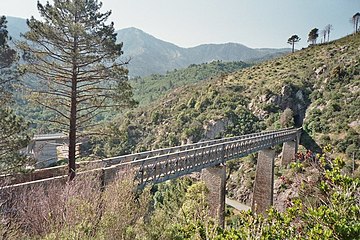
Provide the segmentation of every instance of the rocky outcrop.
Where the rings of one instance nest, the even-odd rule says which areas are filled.
[[[261,119],[264,119],[270,114],[271,108],[270,106],[281,109],[283,111],[288,108],[292,110],[294,114],[294,121],[296,126],[301,126],[305,117],[306,109],[308,105],[306,97],[303,90],[299,89],[295,89],[292,85],[284,85],[281,90],[280,94],[276,94],[270,92],[253,99],[250,103],[248,107],[255,115]],[[267,109],[264,109],[264,106],[267,106]]]
[[[233,125],[232,121],[226,118],[218,120],[211,120],[207,122],[206,123],[203,127],[204,129],[204,138],[207,139],[213,139],[222,135],[223,131],[224,133],[228,126],[229,127],[233,126]]]

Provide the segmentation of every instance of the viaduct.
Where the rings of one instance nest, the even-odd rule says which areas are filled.
[[[99,160],[77,163],[79,175],[90,171],[99,173],[102,186],[106,185],[114,179],[119,171],[131,170],[135,172],[135,179],[140,187],[150,184],[156,184],[188,174],[201,171],[201,178],[209,189],[208,198],[210,205],[210,215],[219,220],[220,225],[224,224],[226,174],[225,170],[227,161],[240,158],[253,153],[258,152],[252,207],[253,210],[259,213],[264,213],[273,203],[274,167],[275,150],[271,148],[283,143],[281,165],[287,165],[293,160],[298,147],[302,128],[290,128],[288,129],[274,130],[228,138],[224,138],[180,146],[144,152]],[[0,180],[11,185],[2,188],[19,188],[41,184],[45,184],[50,181],[58,181],[65,182],[67,178],[67,166],[40,169],[28,174],[0,176]]]

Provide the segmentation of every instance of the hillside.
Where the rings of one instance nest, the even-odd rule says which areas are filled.
[[[117,39],[124,43],[123,50],[124,54],[119,60],[125,61],[131,59],[128,68],[130,77],[143,76],[147,76],[153,74],[164,74],[168,71],[176,69],[185,68],[192,64],[198,64],[210,62],[216,60],[220,60],[226,62],[234,61],[255,62],[277,57],[290,51],[288,48],[280,49],[252,49],[237,43],[213,44],[207,44],[201,45],[191,48],[183,48],[171,43],[155,38],[155,37],[136,28],[126,28],[117,31]],[[26,19],[17,18],[8,16],[8,29],[10,34],[14,39],[18,39],[21,33],[27,32]]]
[[[211,78],[215,78],[223,74],[234,72],[243,68],[251,66],[243,62],[229,62],[213,61],[213,62],[196,65],[197,64],[192,64],[187,68],[171,71],[163,75],[158,74],[154,74],[146,77],[137,77],[130,80],[132,87],[133,87],[134,97],[141,105],[145,105],[150,103],[174,89],[183,86],[196,83],[207,80]]]
[[[346,153],[350,156],[354,150],[360,148],[359,137],[360,106],[359,89],[360,84],[359,75],[360,69],[359,58],[360,34],[355,36],[349,36],[327,44],[312,46],[300,51],[233,73],[221,76],[206,83],[179,88],[163,97],[161,101],[155,103],[148,107],[129,112],[124,119],[118,119],[109,128],[113,135],[112,139],[107,137],[104,151],[94,151],[98,154],[109,155],[115,155],[136,150],[142,150],[175,145],[223,136],[238,135],[263,129],[280,127],[280,116],[287,108],[291,109],[291,118],[295,124],[299,126],[303,124],[305,132],[301,142],[308,147],[314,149],[329,143],[333,145],[341,152]],[[313,139],[306,136],[310,135]]]

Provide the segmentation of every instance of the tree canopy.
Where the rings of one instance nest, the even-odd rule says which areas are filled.
[[[309,32],[308,37],[308,42],[310,42],[312,44],[316,44],[317,39],[319,35],[319,30],[318,28],[314,28]]]
[[[6,23],[7,25],[6,17],[2,16],[0,19],[0,173],[6,173],[15,171],[22,167],[28,162],[28,158],[20,154],[19,150],[27,145],[30,139],[27,131],[28,127],[22,118],[15,115],[13,111],[9,109],[9,104],[11,97],[13,87],[13,83],[17,80],[18,74],[16,66],[17,64],[17,52],[8,45],[9,38]]]
[[[301,39],[298,35],[293,35],[288,39],[287,43],[292,45],[292,52],[294,52],[294,47],[295,43],[299,42]]]
[[[5,104],[9,99],[13,83],[16,79],[16,69],[14,64],[17,60],[17,55],[15,50],[11,48],[8,44],[10,37],[8,36],[7,23],[6,17],[2,16],[0,19],[0,104]]]
[[[122,53],[122,43],[116,43],[116,36],[113,23],[106,24],[111,12],[100,13],[102,4],[95,0],[73,0],[67,1],[55,0],[52,6],[49,2],[45,5],[38,3],[38,9],[43,20],[38,20],[32,17],[27,23],[30,30],[24,34],[25,40],[18,45],[25,53],[27,62],[25,69],[28,75],[34,77],[41,87],[37,89],[33,89],[30,97],[33,102],[53,111],[55,117],[48,121],[58,124],[64,132],[69,133],[69,175],[71,180],[75,175],[75,147],[79,140],[79,133],[83,134],[96,116],[112,107],[121,108],[133,105],[131,86],[128,83],[127,71],[123,66],[127,63],[117,59]]]

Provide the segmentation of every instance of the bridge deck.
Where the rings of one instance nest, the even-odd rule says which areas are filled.
[[[245,156],[263,149],[269,148],[281,143],[296,140],[301,131],[301,128],[295,129],[289,129],[275,130],[222,139],[213,140],[186,145],[144,152],[89,162],[82,162],[78,164],[80,171],[78,174],[97,171],[105,173],[109,172],[115,173],[121,170],[130,168],[136,172],[136,179],[141,187],[147,184],[154,184],[179,177],[209,167],[218,165],[227,161]],[[55,177],[60,178],[65,178],[67,169],[65,165],[53,168],[44,169],[34,172],[31,181],[23,181],[26,183],[17,182],[13,182],[14,185],[30,184],[35,181],[38,182],[50,180]]]

